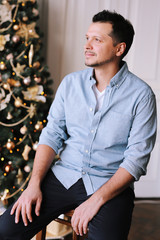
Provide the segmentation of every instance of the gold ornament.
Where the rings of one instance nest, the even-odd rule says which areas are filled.
[[[38,83],[40,83],[42,79],[40,78],[42,77],[36,77],[38,76],[34,75],[34,81]]]
[[[39,121],[38,121],[35,126],[35,129],[39,131],[43,129],[43,124]]]
[[[28,157],[30,150],[31,152],[31,147],[27,145],[24,147],[24,150],[22,154],[23,157],[25,161],[28,161],[29,157]]]
[[[4,83],[3,86],[3,87],[5,90],[9,90],[10,87],[8,83]]]
[[[27,16],[23,16],[22,19],[22,21],[27,22],[28,21],[28,17]]]
[[[10,164],[6,164],[4,169],[6,173],[9,173],[10,172],[12,167],[11,166]]]
[[[0,70],[5,70],[6,68],[6,66],[4,62],[2,60],[0,63]]]
[[[7,0],[2,0],[2,4],[6,5],[8,2]]]
[[[16,25],[13,25],[13,29],[16,31],[20,29],[18,28],[20,28],[18,24],[14,24]]]
[[[20,81],[12,79],[7,79],[7,83],[11,86],[18,87],[22,86],[21,85]]]
[[[17,108],[22,106],[23,102],[22,101],[19,97],[17,97],[14,103],[14,104]]]
[[[6,118],[8,119],[6,120],[11,120],[13,117],[11,113],[9,111]]]
[[[11,150],[15,148],[15,143],[9,139],[8,138],[8,142],[6,144],[6,148],[9,150]]]
[[[38,61],[33,63],[33,67],[37,69],[40,67],[40,62]]]
[[[22,128],[21,126],[20,133],[24,135],[27,131],[27,127],[24,125]]]
[[[26,24],[28,25],[21,23],[20,24],[20,29],[15,33],[21,37],[25,38],[25,41],[28,42],[29,38],[39,38],[39,36],[36,32],[35,29],[36,23]]]
[[[34,54],[33,44],[31,44],[28,56],[29,60],[29,66],[33,65],[32,64],[32,62]]]
[[[23,179],[23,174],[20,168],[18,170],[18,174],[16,176],[18,185],[20,185]]]

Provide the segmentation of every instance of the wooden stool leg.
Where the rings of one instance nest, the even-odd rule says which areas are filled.
[[[76,235],[75,231],[73,231],[72,236],[72,240],[78,240],[78,236]]]
[[[36,234],[36,240],[45,240],[46,232],[46,227],[44,227],[40,232]]]

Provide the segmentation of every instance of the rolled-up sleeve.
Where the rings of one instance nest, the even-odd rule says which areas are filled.
[[[154,95],[150,95],[144,99],[137,105],[134,118],[132,126],[128,140],[128,144],[125,152],[124,153],[124,160],[120,166],[120,167],[124,168],[132,175],[133,175],[136,181],[139,180],[139,179],[141,175],[145,175],[147,170],[147,166],[150,156],[150,154],[154,146],[156,137],[157,120],[156,117],[156,102],[155,97]]]
[[[64,87],[63,80],[58,89],[54,100],[50,108],[48,118],[48,122],[46,126],[42,131],[41,136],[40,134],[39,145],[44,144],[50,146],[57,154],[58,152],[58,150],[62,147],[64,142],[68,137],[67,131],[66,128],[65,111],[64,108],[64,101],[63,97]]]

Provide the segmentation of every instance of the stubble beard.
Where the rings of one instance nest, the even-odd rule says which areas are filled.
[[[115,58],[115,56],[113,56],[109,59],[107,59],[105,60],[100,62],[90,63],[90,64],[86,62],[85,61],[85,65],[89,67],[94,67],[92,68],[97,67],[99,67],[107,64],[113,62],[113,61]]]

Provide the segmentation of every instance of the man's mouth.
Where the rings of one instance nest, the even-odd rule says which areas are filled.
[[[85,55],[86,57],[90,57],[95,56],[95,53],[90,51],[85,51]]]

